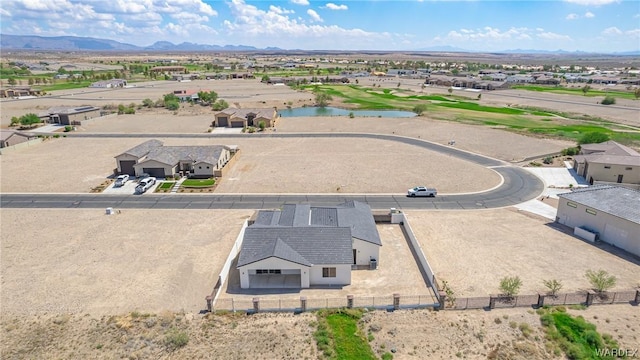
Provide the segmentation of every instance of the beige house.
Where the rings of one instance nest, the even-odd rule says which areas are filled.
[[[272,108],[258,109],[246,109],[228,108],[218,112],[214,116],[214,120],[212,124],[213,127],[237,127],[241,128],[251,126],[258,127],[261,121],[264,121],[266,127],[273,127],[277,118],[277,114],[276,110]]]
[[[28,133],[19,132],[14,130],[10,130],[2,129],[0,132],[0,148],[4,148],[22,143],[36,138],[36,136]]]
[[[207,146],[164,146],[162,142],[154,139],[145,142],[134,147],[115,157],[117,165],[117,173],[138,176],[145,174],[159,178],[172,177],[177,174],[197,178],[221,177],[222,169],[230,160],[232,147],[219,145]]]
[[[240,275],[241,288],[307,288],[315,286],[342,286],[351,284],[351,270],[360,266],[375,268],[379,259],[379,250],[382,245],[371,210],[367,204],[355,201],[350,201],[336,206],[313,206],[306,204],[286,204],[281,210],[267,211],[259,211],[244,232],[242,245],[237,264]]]
[[[578,175],[582,176],[591,184],[619,184],[623,186],[636,189],[640,189],[640,153],[630,148],[613,141],[608,141],[603,143],[582,145],[580,154],[575,156],[573,166]]]
[[[70,107],[66,106],[50,107],[47,111],[38,115],[45,123],[68,125],[82,125],[82,121],[87,120],[101,116],[101,109],[93,106]]]
[[[559,201],[556,222],[574,228],[574,233],[586,239],[591,235],[593,239],[608,243],[635,255],[640,257],[640,191],[617,186],[605,185],[598,185],[559,195]]]

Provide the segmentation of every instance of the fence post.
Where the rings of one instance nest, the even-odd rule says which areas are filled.
[[[545,295],[543,294],[538,293],[538,296],[537,307],[540,308],[544,307]]]
[[[259,300],[259,299],[260,298],[256,297],[254,298],[253,299],[253,309],[255,313],[258,313],[260,309]]]
[[[446,305],[447,297],[447,296],[446,292],[442,291],[439,291],[439,296],[438,296],[440,300],[439,305],[437,309],[440,310],[444,310]]]
[[[347,295],[347,308],[353,308],[354,298],[354,296],[352,295]]]
[[[305,296],[301,296],[300,299],[300,304],[301,310],[302,312],[306,312],[307,306],[307,298]]]
[[[207,309],[208,312],[212,312],[212,301],[213,299],[211,295],[207,295],[205,299],[206,299]]]
[[[637,289],[635,295],[634,303],[637,305],[640,305],[640,289]]]
[[[398,293],[394,293],[393,296],[393,306],[394,310],[398,310],[400,306],[400,294]]]
[[[595,294],[596,293],[592,290],[588,290],[586,300],[586,306],[590,306],[592,305]]]
[[[495,308],[496,296],[492,295],[490,295],[490,300],[489,307],[490,309],[494,309]]]

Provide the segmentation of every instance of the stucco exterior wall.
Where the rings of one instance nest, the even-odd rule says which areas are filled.
[[[622,183],[636,184],[640,184],[640,166],[608,164],[589,162],[587,173],[585,179],[589,182],[591,177],[595,181],[617,183],[619,175],[623,175]]]
[[[372,258],[377,260],[379,265],[380,258],[379,255],[380,246],[361,240],[353,238],[353,242],[352,247],[357,251],[356,258],[356,265],[369,265],[369,262]]]
[[[345,264],[339,265],[314,265],[310,270],[310,285],[347,285],[351,284],[351,265]],[[323,267],[336,267],[336,277],[332,278],[323,278]]]
[[[640,257],[640,225],[610,214],[589,208],[581,204],[560,198],[557,214],[557,222],[563,224],[572,228],[577,227],[583,227],[598,233],[598,239],[636,255]]]
[[[301,288],[308,288],[310,284],[310,272],[309,267],[299,264],[294,263],[273,257],[271,257],[238,268],[240,275],[241,288],[246,289],[250,287],[249,275],[253,275],[257,269],[268,269],[281,270],[283,274],[292,273],[297,274],[299,270],[301,278]]]
[[[215,166],[211,164],[203,162],[201,162],[193,165],[193,175],[197,177],[212,177],[214,176],[214,172]]]

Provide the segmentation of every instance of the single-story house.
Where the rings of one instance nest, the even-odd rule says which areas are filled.
[[[149,70],[153,73],[164,73],[168,74],[173,73],[186,73],[186,68],[183,66],[157,66],[152,68]]]
[[[253,126],[258,127],[260,122],[264,121],[266,127],[274,127],[277,116],[276,110],[272,108],[258,109],[246,109],[228,108],[218,112],[214,116],[214,120],[212,124],[213,127],[239,127],[241,128],[249,126]]]
[[[37,137],[32,134],[18,131],[14,130],[2,129],[0,132],[0,148],[4,148],[28,141]]]
[[[127,86],[127,81],[123,79],[112,79],[110,80],[98,81],[93,83],[88,87],[93,88],[116,88],[120,87],[121,88]]]
[[[61,106],[49,108],[47,111],[38,115],[42,120],[43,122],[48,123],[66,125],[82,125],[82,121],[102,116],[101,115],[101,109],[96,107],[86,105],[88,106],[73,107]]]
[[[34,89],[29,86],[15,86],[13,87],[5,88],[0,90],[0,97],[7,97],[7,98],[27,96],[34,96],[41,95],[42,91],[38,89]]]
[[[177,96],[181,102],[189,101],[193,101],[195,102],[199,100],[198,92],[201,91],[209,92],[209,90],[200,90],[189,89],[185,90],[176,90],[172,93]]]
[[[308,288],[312,286],[342,286],[351,284],[351,271],[353,267],[362,266],[370,267],[379,261],[379,250],[382,245],[370,207],[366,204],[354,200],[335,206],[313,206],[306,204],[287,204],[280,210],[260,210],[245,231],[237,265],[240,276],[241,288]]]
[[[231,147],[219,145],[205,146],[164,146],[161,141],[153,139],[138,145],[115,157],[117,165],[117,173],[138,176],[145,174],[160,178],[172,177],[177,174],[198,178],[220,177],[222,173],[221,169],[227,164],[231,157]]]
[[[617,186],[605,185],[599,185],[575,190],[571,192],[558,195],[559,199],[556,222],[580,230],[597,235],[596,239],[610,244],[640,257],[640,191]]]
[[[573,167],[577,174],[584,177],[591,184],[617,184],[638,189],[640,186],[640,153],[630,148],[613,141],[608,141],[603,143],[593,144],[585,144],[581,146],[580,154],[575,156],[573,162]]]

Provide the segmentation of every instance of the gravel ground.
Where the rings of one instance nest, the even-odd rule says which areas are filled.
[[[121,214],[106,216],[103,209],[79,210],[1,209],[0,216],[2,224],[1,243],[1,293],[2,313],[21,315],[52,313],[70,313],[115,314],[136,310],[143,312],[159,312],[163,310],[197,312],[207,307],[204,298],[210,293],[243,222],[252,211],[208,210],[124,210]]]
[[[520,294],[535,294],[546,291],[541,280],[556,279],[564,284],[563,293],[589,289],[589,284],[584,275],[587,269],[604,269],[618,278],[616,289],[629,290],[640,286],[640,263],[621,254],[606,251],[612,247],[597,247],[558,230],[548,220],[511,209],[498,209],[472,212],[466,211],[413,211],[408,213],[411,225],[437,278],[448,282],[458,297],[486,296],[497,293],[500,279],[506,276],[519,276],[523,283]]]

